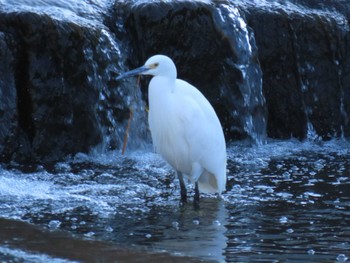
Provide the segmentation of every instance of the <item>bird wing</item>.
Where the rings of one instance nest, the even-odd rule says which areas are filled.
[[[176,105],[178,105],[177,111],[182,123],[185,139],[190,150],[190,160],[199,164],[207,171],[215,176],[221,189],[226,182],[226,148],[222,128],[218,118],[212,106],[200,91],[193,86],[186,82],[181,80],[177,80],[177,89],[175,92],[179,101]]]

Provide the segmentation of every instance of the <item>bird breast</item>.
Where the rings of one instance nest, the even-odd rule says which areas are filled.
[[[165,78],[153,77],[149,86],[149,123],[153,144],[156,150],[173,168],[186,174],[191,173],[191,163],[189,153],[189,147],[185,137],[185,128],[178,110],[180,101],[177,95],[173,92],[175,87],[172,87],[173,83]]]

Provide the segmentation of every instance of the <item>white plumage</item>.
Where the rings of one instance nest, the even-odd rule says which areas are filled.
[[[149,112],[148,119],[153,142],[155,149],[177,172],[180,180],[182,201],[186,201],[186,190],[183,183],[182,174],[188,177],[196,186],[196,192],[200,191],[206,193],[216,193],[220,194],[225,190],[226,182],[226,146],[223,131],[219,120],[212,106],[199,90],[185,81],[176,78],[177,74],[175,65],[169,57],[162,55],[155,55],[147,60],[144,66],[126,73],[117,79],[138,74],[145,74],[154,76],[151,80],[149,86]],[[197,199],[199,199],[199,193],[197,193]]]

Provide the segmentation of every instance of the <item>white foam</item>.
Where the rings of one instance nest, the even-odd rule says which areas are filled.
[[[5,247],[0,246],[0,256],[4,255],[8,257],[12,257],[16,259],[16,262],[21,259],[25,262],[32,263],[30,262],[40,263],[44,263],[48,262],[55,263],[69,263],[78,262],[59,258],[55,258],[44,254],[30,252],[18,249],[16,249]]]

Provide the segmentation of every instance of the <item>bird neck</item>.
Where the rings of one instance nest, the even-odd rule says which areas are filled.
[[[173,78],[168,76],[154,76],[151,80],[150,84],[149,85],[149,89],[155,90],[153,91],[159,94],[172,93],[173,93],[176,85],[175,86],[176,79]]]

